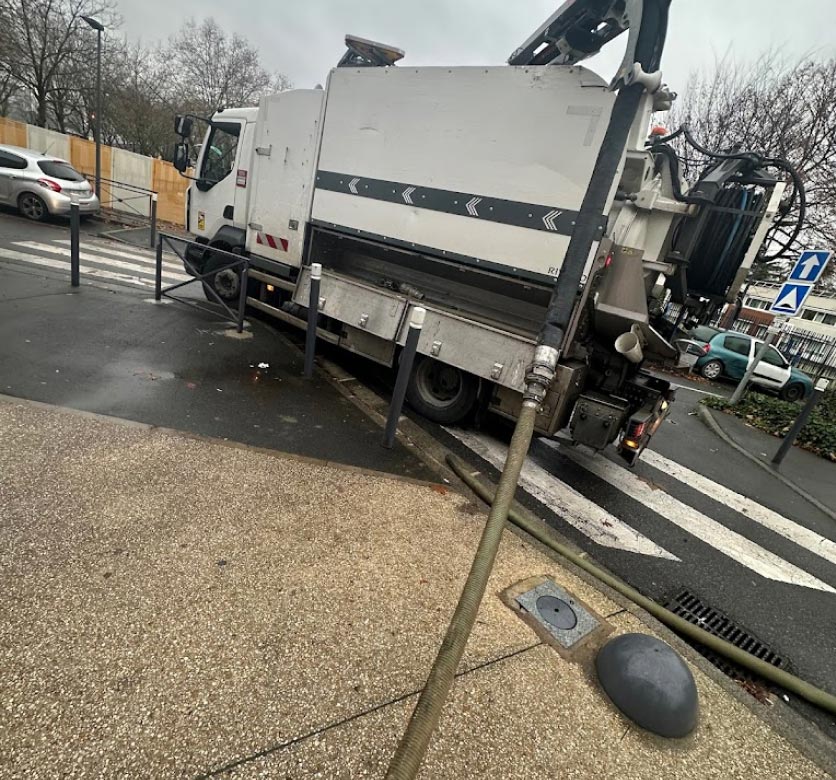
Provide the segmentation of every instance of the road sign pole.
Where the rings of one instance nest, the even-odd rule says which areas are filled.
[[[729,404],[733,406],[740,401],[751,378],[754,372],[772,341],[775,335],[774,330],[770,329],[767,334],[765,339],[758,349],[751,364],[747,369],[730,399]]]
[[[826,390],[828,385],[828,380],[824,379],[819,379],[816,383],[815,387],[804,407],[796,419],[773,457],[771,463],[777,466],[780,465],[787,453],[794,443],[798,435],[809,419],[814,408]]]

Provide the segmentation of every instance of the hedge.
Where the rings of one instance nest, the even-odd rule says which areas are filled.
[[[750,391],[744,397],[735,407],[729,406],[727,399],[712,397],[702,399],[705,405],[737,416],[756,428],[776,436],[783,436],[802,409],[801,404],[786,402],[772,396]],[[836,391],[830,391],[825,393],[814,409],[809,420],[799,434],[796,442],[804,448],[836,462]]]

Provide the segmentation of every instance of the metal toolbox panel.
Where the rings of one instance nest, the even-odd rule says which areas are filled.
[[[406,299],[323,270],[320,288],[320,313],[381,338],[394,341],[401,327],[407,304]],[[310,269],[306,266],[300,276],[293,299],[299,305],[307,307],[310,294]]]
[[[520,391],[524,389],[525,373],[533,358],[534,345],[533,341],[444,311],[425,306],[426,317],[418,345],[418,353],[435,357],[441,361],[506,387]],[[398,344],[404,344],[408,325],[408,317],[399,335]]]

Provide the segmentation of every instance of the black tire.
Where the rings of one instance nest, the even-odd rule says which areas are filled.
[[[797,402],[803,399],[805,395],[805,389],[803,385],[799,383],[792,383],[785,387],[780,392],[780,398],[785,401],[790,402]]]
[[[476,406],[479,383],[476,377],[459,369],[428,357],[418,355],[407,385],[406,398],[410,406],[421,415],[434,422],[442,424],[454,424],[460,422],[471,414]]]
[[[719,360],[714,359],[707,362],[700,367],[700,372],[703,377],[710,380],[716,380],[722,376],[724,368],[723,363]]]
[[[21,215],[30,220],[39,222],[45,220],[49,215],[48,207],[42,198],[36,194],[31,192],[24,192],[18,197],[17,206]]]
[[[235,269],[227,269],[206,277],[203,281],[203,287],[205,296],[210,302],[217,303],[217,299],[210,293],[210,288],[228,305],[237,304],[240,290],[240,272]],[[203,264],[202,273],[209,274],[216,269],[222,268],[230,264],[231,260],[228,256],[214,253],[211,246],[204,252],[207,258]],[[218,246],[215,248],[236,253],[242,253],[242,247],[229,248],[225,246]]]

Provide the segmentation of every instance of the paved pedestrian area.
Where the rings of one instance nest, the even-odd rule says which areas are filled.
[[[0,776],[7,778],[382,778],[450,616],[484,522],[484,511],[468,498],[442,486],[5,398],[0,400],[0,590]],[[427,778],[824,778],[828,776],[760,718],[749,702],[688,655],[701,697],[700,726],[688,739],[664,742],[629,724],[597,688],[589,653],[564,659],[505,605],[498,595],[521,580],[547,574],[605,618],[614,633],[649,630],[639,615],[508,531],[454,690],[420,777]]]

